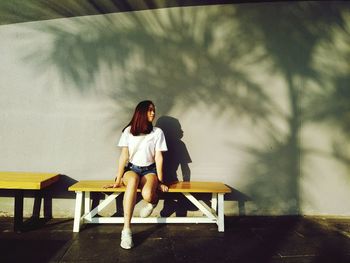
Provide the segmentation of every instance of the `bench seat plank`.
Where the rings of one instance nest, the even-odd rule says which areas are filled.
[[[178,192],[187,193],[185,192],[192,193],[229,193],[231,192],[230,188],[225,185],[225,184],[218,182],[176,182],[178,183],[171,184],[169,187],[169,192]]]
[[[12,189],[35,190],[39,190],[44,188],[50,185],[55,182],[59,179],[59,175],[56,173],[44,173],[24,172],[0,172],[0,189]]]
[[[193,193],[230,193],[231,191],[229,187],[222,183],[218,182],[178,182],[169,185],[169,192]],[[112,184],[114,181],[101,180],[96,181],[80,181],[73,185],[69,187],[68,191],[73,191],[104,192],[124,192],[126,188],[124,186],[116,188],[108,188],[106,189],[102,187],[105,185]]]

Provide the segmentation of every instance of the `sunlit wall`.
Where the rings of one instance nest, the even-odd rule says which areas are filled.
[[[310,215],[350,215],[350,86],[350,5],[345,3],[284,2],[280,3],[243,4],[179,7],[0,25],[0,147],[1,151],[0,171],[15,171],[58,172],[73,181],[88,179],[114,179],[119,151],[116,145],[122,129],[129,120],[137,101],[152,99],[157,107],[158,125],[167,131],[169,142],[181,149],[171,156],[176,159],[177,176],[179,180],[203,181],[222,181],[233,189],[232,194],[227,195],[226,214],[271,215],[305,214]],[[57,217],[73,217],[74,196],[66,194],[68,184],[61,184],[53,201],[53,215]],[[13,215],[12,198],[0,195],[0,215]],[[26,213],[31,213],[28,201]]]

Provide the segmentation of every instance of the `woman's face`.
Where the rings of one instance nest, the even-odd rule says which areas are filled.
[[[154,105],[151,104],[148,109],[147,114],[147,118],[149,122],[153,122],[153,121],[155,117],[155,109]]]

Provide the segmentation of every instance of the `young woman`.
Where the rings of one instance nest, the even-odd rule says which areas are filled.
[[[168,187],[163,183],[163,159],[162,152],[168,150],[163,132],[160,128],[154,127],[152,123],[155,117],[155,106],[152,101],[147,100],[139,103],[136,108],[130,122],[123,130],[122,136],[119,141],[118,146],[122,148],[119,160],[117,176],[114,184],[105,186],[116,188],[122,185],[126,185],[126,190],[124,194],[123,206],[124,210],[124,226],[121,236],[121,247],[125,249],[129,249],[133,247],[132,234],[130,227],[130,223],[135,205],[137,192],[137,188],[140,186],[142,197],[148,204],[140,210],[140,217],[148,217],[152,212],[158,202],[157,189],[163,192],[168,191]]]

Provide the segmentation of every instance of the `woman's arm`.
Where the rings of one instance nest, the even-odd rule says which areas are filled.
[[[118,170],[117,175],[115,181],[117,183],[119,182],[120,185],[122,177],[123,176],[125,167],[129,159],[129,154],[128,147],[122,147],[122,150],[119,159]]]
[[[163,156],[161,151],[156,151],[155,158],[156,167],[159,183],[160,181],[160,186],[159,184],[160,189],[162,192],[166,192],[168,191],[168,187],[163,183]]]
[[[114,184],[103,186],[106,188],[111,188],[109,187],[115,188],[120,186],[122,181],[122,177],[124,173],[124,169],[129,159],[129,154],[128,147],[122,147],[121,153],[119,159],[117,175],[115,179],[115,183]]]

